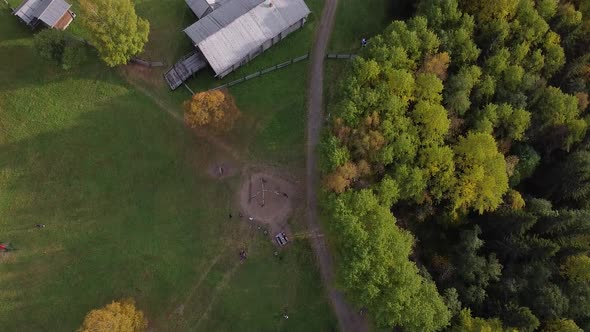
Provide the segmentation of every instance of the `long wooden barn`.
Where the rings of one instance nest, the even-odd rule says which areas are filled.
[[[186,0],[188,5],[200,19],[184,30],[198,50],[185,58],[195,63],[195,57],[203,59],[200,63],[207,63],[213,70],[218,78],[222,78],[239,67],[245,64],[293,32],[302,27],[305,23],[310,11],[303,0]],[[176,89],[185,80],[205,66],[183,65],[184,58],[166,73],[166,79],[172,89]],[[193,68],[187,71],[183,69],[184,73],[178,73],[175,68],[189,68]]]

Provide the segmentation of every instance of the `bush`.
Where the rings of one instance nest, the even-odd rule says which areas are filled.
[[[51,29],[46,29],[35,35],[34,40],[34,45],[40,56],[45,59],[52,61],[65,70],[68,70],[81,64],[86,59],[86,50],[83,44],[68,37],[63,31]]]

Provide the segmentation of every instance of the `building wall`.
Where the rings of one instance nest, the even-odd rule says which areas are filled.
[[[286,37],[293,32],[301,28],[306,23],[306,18],[301,19],[301,20],[289,27],[278,35],[268,40],[262,44],[260,48],[252,52],[238,63],[235,64],[230,68],[224,72],[219,74],[218,77],[222,78],[226,76],[233,71],[242,66],[246,64],[253,59]]]

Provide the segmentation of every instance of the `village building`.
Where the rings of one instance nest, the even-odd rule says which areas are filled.
[[[26,24],[32,28],[36,28],[40,25],[55,29],[64,30],[67,28],[76,16],[70,9],[71,5],[62,0],[24,0],[13,12],[13,14],[21,19]]]
[[[196,16],[200,19],[214,10],[220,7],[224,3],[229,1],[227,0],[186,0],[186,3]]]
[[[209,65],[213,70],[218,78],[222,78],[239,67],[245,64],[293,32],[302,27],[305,23],[310,11],[303,0],[186,0],[188,5],[195,14],[200,19],[183,31],[189,37],[197,50],[183,58],[166,73],[165,77],[171,89],[175,89],[193,74]]]

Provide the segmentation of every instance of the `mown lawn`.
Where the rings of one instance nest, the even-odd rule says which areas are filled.
[[[299,240],[277,260],[273,255],[274,246],[256,229],[227,217],[238,178],[221,183],[201,171],[217,152],[216,147],[196,137],[160,108],[167,105],[180,113],[180,90],[162,99],[166,90],[145,83],[141,91],[121,77],[121,71],[107,68],[92,56],[81,69],[65,72],[39,59],[32,47],[32,33],[2,8],[0,17],[0,241],[11,241],[18,251],[0,256],[0,329],[7,331],[73,331],[79,326],[86,312],[116,299],[133,296],[156,330],[243,331],[328,331],[335,326],[307,241]],[[232,90],[244,115],[247,128],[239,128],[223,137],[245,156],[261,163],[302,165],[305,119],[305,76],[308,67],[304,64],[284,70],[285,76],[269,76]],[[145,54],[174,58],[182,49],[169,50],[175,41],[167,39],[173,29],[168,23],[184,10],[184,1],[137,1],[138,11],[152,22],[152,29],[162,29],[160,40],[153,39]],[[245,264],[238,263],[238,250],[248,247],[249,256]],[[303,230],[298,218],[294,218],[293,229]],[[286,307],[291,319],[283,320],[281,314]],[[184,37],[180,34],[176,40],[180,46]],[[39,223],[47,225],[44,229],[34,228]],[[80,31],[75,24],[71,31]]]

